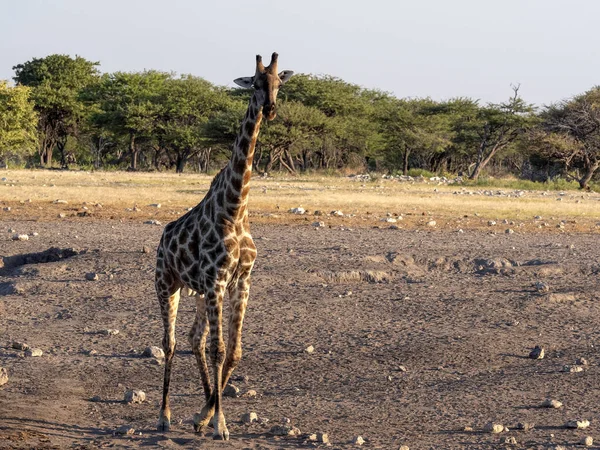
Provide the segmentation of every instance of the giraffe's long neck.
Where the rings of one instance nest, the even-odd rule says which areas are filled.
[[[255,147],[260,129],[262,118],[262,106],[264,99],[261,98],[262,92],[256,90],[251,99],[246,113],[235,141],[231,158],[228,168],[228,172],[230,179],[228,184],[229,188],[227,192],[227,200],[230,205],[236,205],[238,209],[244,209],[247,204],[250,186],[249,185],[252,172],[252,167]]]

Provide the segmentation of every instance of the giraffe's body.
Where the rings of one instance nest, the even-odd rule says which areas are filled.
[[[207,405],[194,418],[195,429],[200,430],[214,417],[214,438],[228,439],[228,432],[221,406],[221,392],[241,357],[241,330],[249,294],[250,276],[256,256],[256,248],[250,235],[247,206],[254,150],[263,116],[263,108],[267,108],[268,120],[274,119],[277,90],[293,73],[288,71],[277,74],[277,55],[273,54],[271,64],[265,68],[257,55],[256,76],[235,80],[242,86],[255,88],[235,143],[231,159],[228,164],[214,179],[208,192],[199,205],[177,220],[166,226],[157,251],[156,277],[155,283],[165,329],[163,344],[165,355],[165,369],[162,404],[158,426],[159,430],[168,430],[170,425],[169,390],[172,361],[175,350],[175,324],[181,287],[196,291],[197,313],[188,337],[198,364]],[[228,291],[231,306],[228,344],[226,353],[222,333],[222,316],[223,298]],[[212,388],[205,352],[206,337],[210,330],[210,357],[213,368]]]

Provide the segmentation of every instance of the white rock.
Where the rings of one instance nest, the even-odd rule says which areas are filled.
[[[295,207],[297,208],[291,208],[291,209],[287,211],[289,212],[297,215],[301,215],[305,214],[306,210],[304,208],[300,207]]]
[[[426,225],[431,227],[435,227],[437,224],[435,220],[431,220],[429,221],[428,221]]]
[[[489,221],[488,222],[488,226],[495,226],[497,224],[496,221],[491,220]]]
[[[592,446],[594,441],[592,437],[590,436],[585,436],[580,441],[582,445],[587,446]]]
[[[313,353],[315,349],[314,348],[312,345],[309,345],[309,346],[305,348],[305,352],[311,354]]]
[[[39,357],[43,355],[43,351],[41,349],[37,348],[32,348],[25,351],[25,356],[32,357]]]
[[[223,390],[222,395],[227,397],[231,397],[235,398],[239,396],[240,390],[238,387],[230,383],[228,383]]]
[[[124,425],[119,427],[115,430],[115,434],[118,435],[132,435],[135,433],[135,429],[133,428],[128,425]]]
[[[484,425],[483,431],[486,432],[497,434],[503,432],[505,427],[501,424],[490,422],[489,422]]]
[[[513,230],[509,228],[510,229],[506,229],[505,232],[507,234],[514,234],[514,230]]]
[[[511,436],[509,437],[505,437],[503,441],[504,444],[512,445],[516,445],[517,443],[516,438]]]
[[[149,346],[144,350],[142,355],[146,357],[162,358],[166,357],[165,356],[163,349],[157,346]]]
[[[154,203],[156,204],[151,204],[147,206],[158,208],[161,208],[161,204],[159,203]]]
[[[140,390],[129,390],[125,392],[124,398],[124,402],[127,403],[139,403],[137,404],[143,403],[146,399],[146,393]]]
[[[392,223],[396,223],[397,221],[398,220],[392,217],[386,217],[388,218],[383,218],[380,220],[381,222]]]
[[[312,225],[312,226],[317,228],[321,227],[325,227],[325,223],[321,221],[317,221],[319,222],[314,222]]]
[[[335,211],[331,211],[330,215],[338,217],[343,217],[344,215],[342,211],[338,210],[333,210]]]
[[[581,372],[584,370],[583,367],[575,365],[564,365],[563,368],[563,372],[572,373],[576,373]]]
[[[89,281],[97,281],[99,278],[97,273],[93,272],[90,272],[85,274],[85,279]]]
[[[258,421],[258,417],[256,413],[255,412],[252,412],[244,414],[241,417],[241,421],[246,424],[250,424]]]
[[[8,373],[6,369],[2,367],[0,367],[0,386],[1,386],[7,383],[9,379],[8,377]]]
[[[366,442],[365,441],[360,435],[353,439],[353,444],[358,445],[362,445]]]
[[[14,341],[16,342],[12,342],[12,348],[24,351],[29,349],[30,347],[28,344]]]
[[[542,407],[551,408],[556,408],[554,409],[561,408],[563,405],[563,403],[557,400],[546,398],[542,404]]]
[[[574,420],[568,421],[565,425],[566,428],[583,429],[584,429],[588,428],[590,424],[589,420]]]
[[[301,431],[296,427],[294,427],[288,424],[283,424],[285,425],[276,425],[274,426],[270,429],[270,433],[277,436],[297,436],[301,434]]]
[[[53,201],[53,204],[67,204],[69,203],[65,200],[59,199]]]
[[[13,234],[12,240],[19,241],[25,241],[29,240],[29,236],[26,234],[15,234],[14,236]]]
[[[151,220],[145,221],[144,224],[155,225],[159,226],[163,224],[159,221],[154,219]]]
[[[330,442],[327,433],[319,433],[321,432],[315,434],[317,434],[317,442],[327,444]]]
[[[107,329],[100,331],[100,334],[111,336],[117,335],[119,334],[119,330],[115,329]]]

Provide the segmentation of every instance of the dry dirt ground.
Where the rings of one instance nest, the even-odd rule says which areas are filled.
[[[77,217],[51,221],[31,221],[3,215],[0,250],[6,266],[0,270],[0,366],[8,370],[9,382],[0,387],[0,448],[232,448],[257,449],[326,447],[307,438],[311,433],[327,432],[332,448],[349,448],[357,435],[364,437],[364,448],[396,449],[405,444],[412,449],[455,448],[483,449],[505,448],[504,438],[514,437],[517,443],[509,448],[551,448],[555,445],[575,446],[585,434],[600,438],[600,353],[600,293],[600,251],[598,233],[492,233],[488,230],[457,231],[333,226],[316,229],[308,222],[252,224],[259,252],[244,329],[242,362],[234,375],[242,394],[255,389],[256,397],[225,398],[224,408],[232,439],[227,443],[212,442],[209,434],[194,434],[190,419],[202,406],[201,384],[186,337],[193,318],[193,298],[182,298],[177,329],[178,343],[172,386],[173,427],[170,433],[155,432],[164,368],[153,359],[140,356],[146,346],[161,344],[162,327],[153,286],[154,251],[163,227],[109,218]],[[57,261],[14,257],[51,248],[75,248],[79,254]],[[303,432],[300,436],[276,437],[268,431],[286,417]],[[142,389],[148,397],[143,404],[125,404],[122,399],[127,389]],[[11,345],[16,341],[44,350],[42,357],[28,357]],[[481,430],[489,420],[506,425],[511,430],[495,435]],[[565,429],[565,421],[586,418],[592,425],[586,430]],[[563,365],[574,365],[579,357],[589,361],[580,373],[563,372]],[[545,347],[546,358],[534,361],[527,356],[535,344]],[[239,417],[254,410],[262,422],[244,426]],[[26,241],[12,241],[8,228],[20,233],[40,233]],[[560,410],[539,407],[546,397],[564,402]],[[113,431],[124,424],[136,429],[135,435],[117,436]],[[517,422],[536,423],[532,431],[516,431]],[[535,282],[547,284],[549,292],[537,292]],[[97,272],[98,281],[86,281],[87,272]],[[117,335],[102,334],[109,329],[119,330]],[[314,353],[304,351],[312,344]]]

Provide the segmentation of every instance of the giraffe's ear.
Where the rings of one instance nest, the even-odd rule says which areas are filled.
[[[253,77],[242,77],[234,80],[234,83],[243,88],[248,89],[252,88],[254,79]]]
[[[294,72],[289,70],[285,70],[281,72],[278,75],[280,79],[282,84],[286,83],[291,77],[294,73]]]

